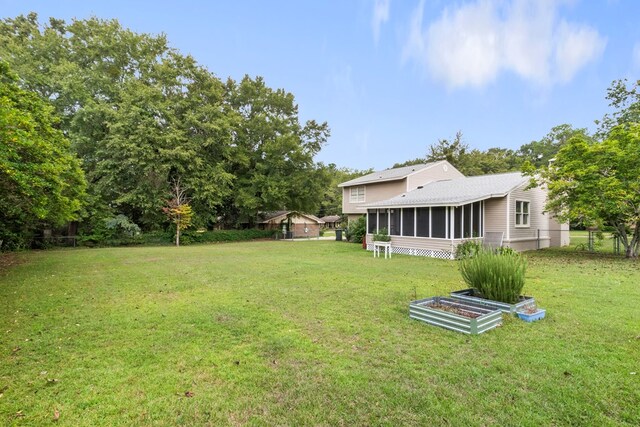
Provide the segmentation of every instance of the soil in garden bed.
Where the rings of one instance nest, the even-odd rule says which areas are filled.
[[[453,313],[464,317],[471,318],[476,318],[480,316],[480,314],[466,310],[462,308],[443,304],[439,303],[435,303],[427,306],[427,307],[439,310]]]

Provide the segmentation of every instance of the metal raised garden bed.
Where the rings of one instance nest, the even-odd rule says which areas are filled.
[[[526,306],[530,306],[535,304],[535,300],[533,297],[525,296],[519,296],[519,302],[512,304],[482,298],[474,295],[474,289],[471,288],[462,290],[451,292],[451,298],[461,301],[482,305],[489,308],[498,309],[506,313],[515,313]]]
[[[410,318],[423,321],[429,324],[445,328],[451,330],[468,334],[480,334],[496,327],[502,323],[502,311],[477,304],[464,302],[446,297],[432,297],[410,302],[409,313]],[[435,308],[434,306],[444,306],[444,309]],[[457,314],[463,313],[468,315]]]

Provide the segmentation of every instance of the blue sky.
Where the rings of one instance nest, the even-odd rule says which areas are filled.
[[[397,162],[424,156],[428,146],[441,138],[452,138],[459,129],[470,148],[486,149],[492,147],[515,148],[544,136],[553,126],[565,123],[594,130],[593,121],[608,111],[605,93],[612,80],[620,78],[640,79],[640,3],[636,0],[485,0],[458,1],[421,0],[233,1],[60,1],[0,0],[0,17],[14,17],[34,10],[44,22],[50,16],[68,20],[93,16],[118,19],[122,25],[138,32],[165,33],[173,47],[192,55],[220,78],[240,79],[243,75],[263,76],[270,87],[283,88],[295,95],[302,120],[328,121],[333,134],[316,160],[357,169],[384,169]]]

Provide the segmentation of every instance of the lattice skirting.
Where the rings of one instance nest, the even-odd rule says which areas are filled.
[[[406,255],[431,257],[441,259],[454,259],[454,256],[452,252],[440,250],[421,249],[392,246],[390,251],[393,253],[397,253]],[[367,251],[373,251],[373,244],[367,244]]]

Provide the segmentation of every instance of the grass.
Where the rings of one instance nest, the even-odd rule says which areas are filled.
[[[62,250],[16,254],[3,260],[11,263],[0,274],[0,425],[50,425],[58,411],[57,424],[70,426],[173,425],[617,425],[640,425],[640,267],[638,263],[571,250],[529,252],[525,293],[534,295],[540,306],[547,309],[547,319],[530,324],[508,317],[500,328],[473,338],[408,319],[408,303],[413,299],[442,294],[464,287],[455,262],[395,255],[391,260],[377,259],[353,244],[313,240],[298,242],[258,242],[192,246]]]

